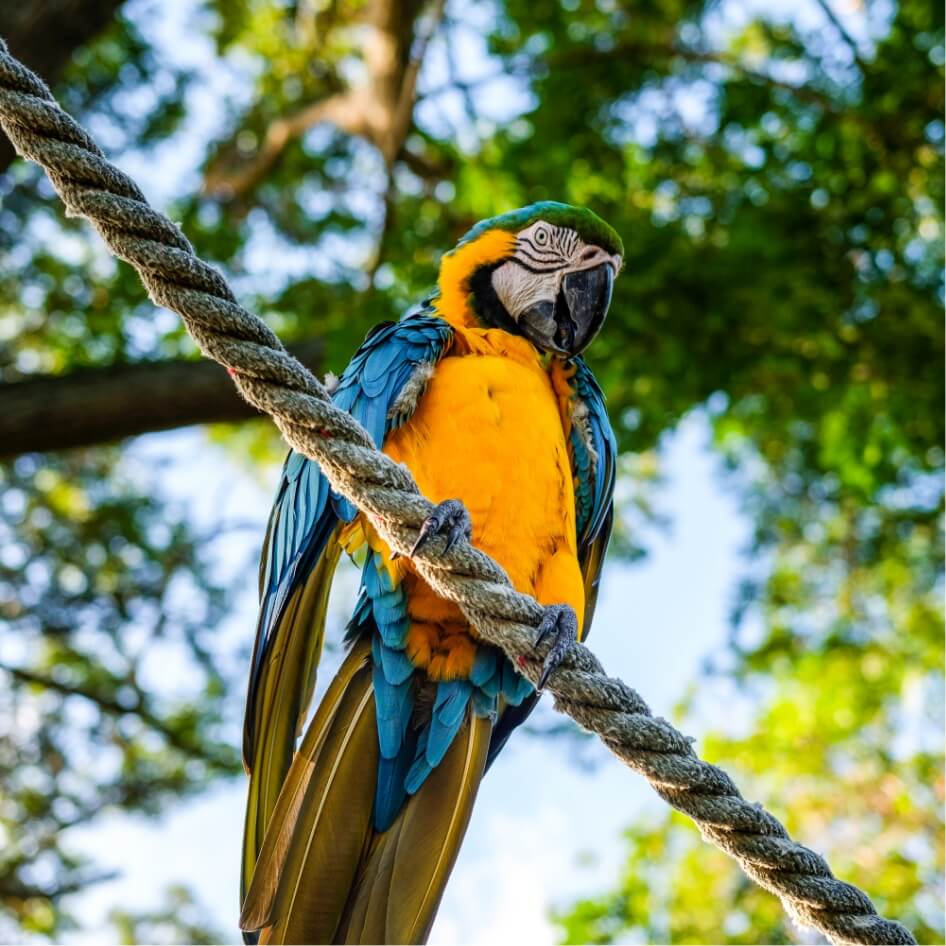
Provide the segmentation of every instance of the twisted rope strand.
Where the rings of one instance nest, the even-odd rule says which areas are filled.
[[[0,123],[20,154],[42,165],[71,215],[89,218],[113,254],[133,265],[155,303],[179,313],[203,354],[227,367],[244,399],[273,418],[291,448],[318,462],[333,487],[362,510],[391,548],[407,555],[433,505],[422,496],[409,471],[376,449],[366,431],[350,416],[334,406],[322,384],[285,350],[278,338],[260,319],[241,307],[221,274],[197,257],[179,228],[149,205],[136,183],[107,161],[89,134],[61,109],[44,83],[11,55],[0,38]],[[869,898],[857,888],[835,878],[823,857],[792,840],[783,825],[760,806],[746,801],[726,772],[698,758],[689,740],[665,720],[655,717],[643,699],[623,681],[607,676],[593,652],[577,644],[548,682],[556,708],[599,737],[623,763],[643,775],[666,802],[695,820],[704,838],[735,858],[749,878],[778,897],[795,922],[818,930],[836,943],[909,944],[916,942],[904,926],[879,916]],[[424,551],[413,559],[419,572],[438,594],[455,602],[486,641],[501,648],[535,683],[542,664],[532,642],[543,611],[535,600],[514,590],[501,566],[462,539],[447,555],[436,557]]]

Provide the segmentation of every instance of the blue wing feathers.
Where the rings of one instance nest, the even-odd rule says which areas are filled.
[[[333,397],[336,404],[350,413],[366,427],[378,447],[382,446],[387,429],[387,411],[418,365],[437,360],[449,342],[453,332],[445,321],[431,316],[417,315],[397,323],[386,323],[371,332],[347,368]],[[349,522],[355,515],[355,508],[339,497],[332,497],[334,510],[329,508],[330,490],[316,463],[297,453],[290,453],[285,464],[276,502],[275,527],[271,540],[266,571],[266,594],[273,594],[288,576],[290,563],[304,547],[309,546],[316,524],[324,517],[342,518]],[[294,574],[293,583],[303,581],[307,575]]]
[[[480,647],[474,659],[470,675],[470,680],[475,686],[480,687],[488,684],[495,675],[497,660],[496,654],[493,650]]]
[[[516,706],[528,695],[535,691],[529,680],[516,672],[513,666],[508,660],[503,660],[502,665],[502,677],[501,690],[506,703]]]
[[[380,658],[384,675],[387,681],[394,685],[399,685],[409,679],[414,671],[414,667],[410,660],[402,649],[396,649],[379,642]]]
[[[381,646],[373,642],[374,657],[373,678],[381,755],[387,758],[392,758],[400,752],[404,736],[411,717],[412,704],[409,675],[399,682],[392,681],[376,649]]]
[[[260,615],[251,669],[244,747],[251,747],[257,689],[270,649],[272,636],[292,595],[309,578],[339,520],[351,521],[358,511],[342,497],[333,496],[316,463],[299,454],[290,452],[285,463],[271,517],[269,537],[263,557]],[[392,425],[387,415],[398,394],[419,365],[436,361],[447,347],[453,332],[447,322],[420,311],[396,323],[385,323],[370,332],[346,370],[332,399],[364,425],[379,448]],[[379,607],[391,641],[397,632],[390,609],[398,602],[386,599]],[[246,762],[252,763],[250,749]]]
[[[435,704],[428,730],[425,758],[431,769],[437,766],[443,758],[453,741],[465,717],[465,712],[469,703],[473,688],[469,682],[464,679],[438,683]]]
[[[439,683],[433,716],[447,728],[458,727],[463,717],[473,686],[466,680],[454,680],[449,682]]]
[[[400,588],[390,592],[386,592],[372,600],[372,608],[374,616],[379,625],[390,625],[393,631],[394,626],[399,624],[404,617],[405,594]],[[403,640],[388,642],[390,646],[404,646]]]
[[[417,313],[397,323],[383,323],[371,331],[347,368],[333,397],[334,402],[361,422],[380,449],[388,432],[408,418],[403,413],[396,417],[388,417],[391,409],[405,384],[420,365],[433,363],[442,355],[452,338],[452,329],[443,319]],[[350,522],[358,512],[353,505],[341,497],[335,497],[333,503],[340,518]]]
[[[373,556],[371,563],[372,567],[364,569],[363,579],[366,592],[371,598],[373,602],[392,595],[399,596],[401,592],[400,586],[395,586],[391,574],[378,556]]]
[[[479,717],[490,717],[495,721],[497,714],[497,702],[494,694],[491,695],[480,689],[473,690],[471,700],[474,711]]]
[[[426,752],[430,731],[428,727],[420,732],[417,741],[413,761],[405,775],[404,787],[406,794],[415,794],[433,769],[426,757]]]
[[[617,445],[607,412],[604,395],[593,374],[582,359],[575,359],[576,371],[572,381],[576,399],[583,405],[587,413],[585,426],[594,455],[589,454],[581,434],[573,428],[571,440],[574,456],[576,478],[578,482],[576,501],[578,516],[579,544],[585,551],[598,535],[611,507],[616,469]]]
[[[400,811],[407,796],[406,783],[412,757],[402,753],[391,758],[380,757],[378,769],[378,781],[373,819],[375,830],[383,833],[391,826]]]
[[[389,648],[404,648],[405,627],[403,622],[399,620],[398,621],[389,623],[380,623],[375,621],[376,628],[381,639]]]
[[[369,553],[362,572],[362,589],[348,632],[349,637],[372,634],[373,682],[381,757],[377,775],[374,817],[375,828],[381,832],[391,824],[407,794],[406,780],[417,750],[416,739],[409,724],[413,715],[413,667],[404,650],[409,626],[406,595],[401,587],[397,587],[378,556]],[[405,408],[391,412],[402,390],[418,368],[436,362],[452,340],[452,328],[443,320],[420,313],[396,323],[383,324],[370,332],[341,379],[332,400],[362,423],[377,446],[381,447],[388,432],[407,420],[411,413]],[[336,517],[349,522],[358,514],[354,506],[342,497],[332,495],[329,502]]]

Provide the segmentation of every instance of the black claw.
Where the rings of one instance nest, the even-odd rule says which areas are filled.
[[[410,552],[411,558],[425,546],[431,537],[439,535],[444,537],[444,547],[441,554],[446,554],[462,536],[471,539],[472,525],[469,515],[460,500],[447,500],[437,505],[434,511],[423,523],[417,539]]]
[[[446,555],[459,539],[464,536],[465,532],[462,524],[456,524],[451,528],[444,545],[443,554]],[[468,534],[466,538],[470,538]]]
[[[574,611],[569,605],[552,605],[545,608],[545,612],[536,637],[535,646],[538,647],[547,637],[552,636],[553,640],[543,664],[543,669],[536,686],[537,690],[542,690],[552,672],[562,663],[571,647],[577,642],[578,622]]]
[[[423,522],[420,533],[409,554],[411,558],[425,545],[429,538],[432,530],[429,524],[432,520],[428,519]]]
[[[533,646],[537,647],[555,630],[557,623],[557,615],[552,619],[549,618],[549,611],[547,608],[545,617],[539,627],[538,633]]]

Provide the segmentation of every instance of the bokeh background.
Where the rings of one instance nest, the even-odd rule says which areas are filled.
[[[591,206],[622,232],[628,254],[608,323],[588,357],[604,386],[621,445],[620,515],[591,644],[608,666],[694,735],[704,756],[731,769],[741,786],[927,943],[943,942],[943,5],[924,0],[33,0],[0,6],[0,33],[196,245],[315,370],[339,372],[371,324],[398,315],[433,284],[438,257],[476,219],[545,197]],[[83,223],[66,219],[46,180],[0,144],[0,776],[0,942],[235,942],[243,780],[236,748],[255,613],[253,570],[283,451],[270,424],[247,416],[219,368],[201,364],[174,316],[151,307],[130,268],[115,263]],[[815,942],[600,747],[545,707],[490,773],[433,935],[433,943]],[[335,649],[356,585],[344,568],[332,603]]]

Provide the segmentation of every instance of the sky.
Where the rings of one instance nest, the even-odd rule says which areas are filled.
[[[581,749],[582,766],[576,763],[573,741],[517,734],[484,781],[466,839],[429,941],[439,946],[500,941],[540,944],[557,940],[548,910],[604,887],[622,860],[621,832],[634,819],[661,816],[666,809],[642,780],[590,740]],[[671,717],[676,703],[699,677],[705,659],[725,647],[730,601],[745,564],[740,554],[749,541],[749,525],[725,487],[709,445],[706,415],[691,414],[660,446],[665,480],[658,503],[673,527],[648,536],[649,557],[640,564],[608,562],[590,644],[608,670],[639,690],[656,714]],[[154,820],[116,814],[70,836],[78,850],[88,852],[101,867],[119,870],[119,878],[87,891],[72,905],[86,932],[69,934],[69,942],[104,942],[108,909],[117,904],[132,911],[156,908],[168,884],[188,884],[228,942],[237,942],[238,880],[245,783],[236,778]],[[248,525],[215,549],[220,574],[233,576],[234,612],[220,630],[221,640],[236,651],[251,646],[256,611],[255,592],[237,577],[239,566],[258,552],[278,473],[276,467],[252,474],[209,442],[203,431],[193,429],[140,437],[131,448],[127,463],[145,469],[161,461],[162,488],[187,507],[196,526],[212,529],[216,522],[239,519]],[[146,155],[126,154],[121,162],[159,207],[186,188],[193,188],[204,143],[219,119],[214,97],[224,92],[240,96],[240,64],[221,65],[199,32],[187,28],[196,8],[194,0],[161,3],[161,17],[142,18],[146,34],[170,55],[203,71],[189,94],[190,125],[172,142]],[[280,255],[279,266],[264,238],[243,279],[259,282],[300,265],[295,257]],[[355,596],[352,572],[343,577],[332,603],[336,638]],[[468,77],[483,73],[490,67],[473,30],[461,42]],[[740,22],[760,8],[762,3],[729,1],[717,6],[718,28]],[[776,0],[765,7],[816,24],[817,5]],[[499,121],[523,105],[511,89],[498,96],[492,88],[485,98],[503,105],[490,116]],[[427,119],[463,121],[462,110],[446,101]],[[423,81],[439,83],[436,49]],[[835,6],[859,37],[857,22],[840,2]],[[154,0],[135,0],[130,10],[154,11]],[[331,660],[318,679],[323,689],[331,675]],[[545,706],[538,721],[551,721],[554,711]],[[148,173],[158,163],[163,174]]]

